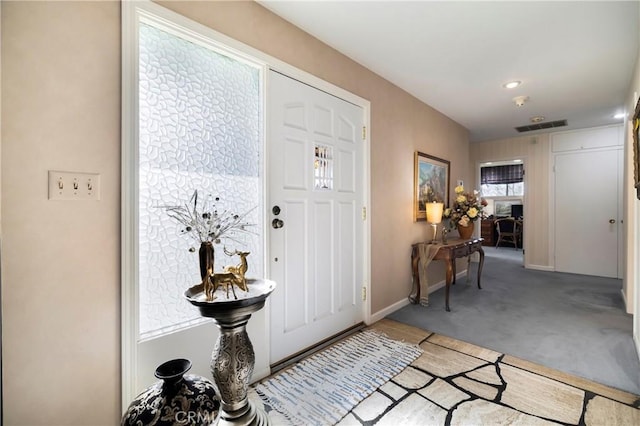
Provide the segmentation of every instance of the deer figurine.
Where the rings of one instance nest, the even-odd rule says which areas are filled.
[[[205,275],[202,282],[205,295],[207,301],[213,301],[215,298],[214,293],[216,288],[214,280],[214,275],[213,268],[209,267],[206,271]]]
[[[228,299],[229,293],[229,288],[230,286],[233,293],[235,300],[237,297],[235,290],[234,285],[238,285],[240,288],[240,282],[239,278],[234,274],[230,272],[214,273],[212,277],[212,285],[210,286],[211,292],[211,299],[209,299],[209,295],[207,295],[207,300],[213,300],[214,297],[213,294],[217,289],[220,285],[225,285],[226,289],[226,295]]]
[[[244,291],[248,291],[248,289],[245,274],[248,269],[248,263],[246,258],[251,252],[241,252],[237,250],[230,252],[224,246],[224,251],[228,256],[232,256],[237,255],[240,257],[240,263],[235,266],[227,266],[223,269],[225,273],[230,273],[234,275],[238,278],[238,287]]]

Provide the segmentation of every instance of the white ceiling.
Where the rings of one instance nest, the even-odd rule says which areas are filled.
[[[260,4],[398,86],[469,129],[471,141],[483,141],[536,133],[518,133],[513,127],[530,124],[530,117],[541,115],[548,121],[567,119],[569,126],[560,129],[582,128],[622,122],[614,114],[622,111],[638,54],[640,14],[637,1],[504,2],[366,1],[284,1],[261,0]],[[502,89],[502,84],[510,80],[522,80],[522,86],[512,90]],[[522,95],[530,97],[523,107],[516,107],[511,98]]]

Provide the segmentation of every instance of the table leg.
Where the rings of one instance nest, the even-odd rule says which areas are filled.
[[[454,285],[456,284],[457,269],[456,260],[455,258],[451,260],[452,264],[452,277],[451,284]]]
[[[454,267],[455,259],[447,259],[446,275],[445,298],[445,305],[446,311],[450,312],[449,299],[450,287],[454,277],[455,277],[454,271]]]
[[[478,270],[477,284],[479,289],[481,289],[481,277],[483,266],[484,261],[484,257],[485,255],[483,250],[482,247],[479,247],[478,252],[480,256]]]
[[[413,280],[412,281],[413,288],[411,293],[408,297],[409,301],[413,304],[418,304],[420,300],[421,291],[420,286],[420,281],[418,267],[418,263],[419,259],[417,246],[412,249],[411,262],[411,267]]]

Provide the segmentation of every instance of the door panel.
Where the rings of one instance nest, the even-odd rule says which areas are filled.
[[[356,170],[356,159],[353,151],[340,150],[338,154],[338,164],[340,165],[339,174],[337,190],[341,192],[345,192],[354,193],[356,190],[355,183],[356,185],[356,178],[355,174]]]
[[[301,284],[294,286],[282,286],[284,294],[284,330],[289,331],[297,330],[307,323],[307,307],[298,301],[306,299],[307,284],[305,263],[307,255],[306,251],[307,241],[307,210],[305,201],[288,201],[283,204],[283,212],[287,212],[286,217],[286,226],[282,230],[284,234],[286,243],[283,248],[284,255],[280,261],[281,265],[286,265],[285,259],[298,267],[285,269],[284,282],[295,282]]]
[[[361,108],[321,91],[272,71],[269,77],[269,193],[270,205],[281,207],[278,216],[272,213],[269,220],[283,220],[283,228],[270,227],[270,276],[279,284],[271,298],[271,362],[275,363],[363,320],[362,302],[359,296],[362,284],[363,224],[359,214],[363,206],[363,142],[356,139],[363,124],[363,112]]]
[[[332,294],[335,284],[333,277],[333,266],[331,257],[324,255],[332,250],[333,244],[332,237],[333,233],[333,222],[332,218],[333,204],[331,201],[315,202],[314,221],[314,227],[313,232],[314,238],[312,242],[313,247],[314,267],[314,283],[325,283],[325,287],[314,286],[313,290],[314,294],[313,302],[314,306],[314,320],[318,320],[332,315],[334,311]]]
[[[555,156],[555,261],[557,271],[609,277],[618,277],[618,236],[620,204],[618,186],[619,165],[618,150],[583,152],[563,154]]]
[[[356,227],[355,220],[357,216],[355,203],[351,203],[341,202],[338,209],[339,221],[339,231],[342,236],[341,243],[338,247],[338,257],[342,260],[339,265],[339,287],[340,293],[339,302],[340,300],[339,310],[347,309],[357,304],[358,287],[348,285],[358,277],[356,272],[357,262],[357,250],[355,246],[357,236],[355,232]]]
[[[283,145],[282,152],[284,165],[283,169],[284,175],[283,188],[293,190],[297,189],[305,191],[308,187],[308,169],[309,171],[308,161],[304,161],[308,148],[308,144],[303,140],[291,138],[286,138]]]

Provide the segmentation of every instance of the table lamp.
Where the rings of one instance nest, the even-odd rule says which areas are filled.
[[[433,236],[431,244],[437,244],[437,225],[442,222],[443,207],[443,203],[434,202],[426,203],[426,219],[433,229]]]

